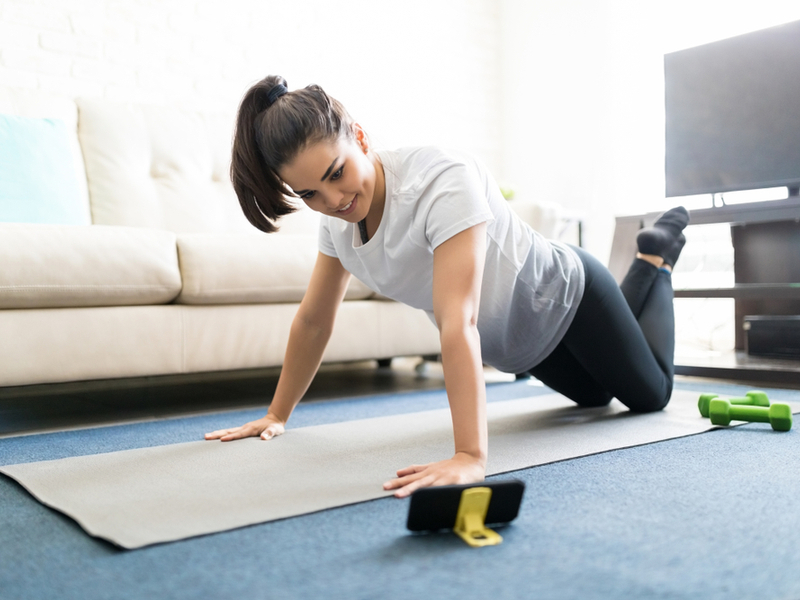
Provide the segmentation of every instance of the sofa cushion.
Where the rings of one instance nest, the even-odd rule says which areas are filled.
[[[254,230],[242,213],[228,176],[233,118],[217,117],[178,109],[110,102],[98,99],[78,99],[80,109],[79,136],[85,159],[94,224],[100,224],[159,228],[177,232],[244,232]]]
[[[0,275],[0,308],[8,309],[27,308],[135,305],[166,303],[174,299],[182,289],[174,235],[170,232],[122,227],[48,225],[32,224],[0,224],[0,255],[3,259]]]
[[[316,237],[307,235],[223,234],[179,234],[177,243],[184,288],[176,301],[185,304],[219,304],[299,302],[303,297],[317,257]],[[374,292],[353,277],[345,298],[349,300],[364,299],[372,296]]]
[[[69,148],[69,154],[66,160],[71,167],[74,174],[74,180],[77,190],[79,207],[75,210],[82,212],[81,223],[88,223],[90,219],[90,212],[85,170],[83,158],[77,135],[77,107],[75,102],[72,98],[52,93],[39,92],[35,90],[17,89],[0,85],[0,113],[8,115],[38,119],[56,119],[64,123],[67,137],[66,143]]]
[[[55,223],[81,225],[88,225],[90,221],[81,200],[73,168],[67,128],[63,121],[56,119],[30,118],[0,114],[0,222],[38,223]]]

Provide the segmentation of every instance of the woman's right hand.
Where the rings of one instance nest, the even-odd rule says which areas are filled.
[[[265,417],[248,423],[242,426],[228,429],[224,429],[205,434],[205,440],[212,440],[218,439],[224,442],[243,438],[260,436],[263,440],[268,440],[274,437],[282,434],[285,430],[285,422],[268,413]]]

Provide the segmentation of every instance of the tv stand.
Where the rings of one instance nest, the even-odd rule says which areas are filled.
[[[782,360],[750,356],[744,352],[745,333],[742,326],[745,315],[800,315],[800,199],[797,188],[791,188],[789,197],[782,200],[731,205],[690,211],[690,226],[707,224],[730,223],[734,255],[734,287],[675,290],[675,298],[733,298],[735,303],[735,321],[736,335],[735,350],[727,356],[705,359],[682,360],[676,356],[676,374],[743,380],[784,385],[800,385],[800,360]],[[618,282],[622,280],[636,252],[635,238],[639,228],[652,225],[660,213],[617,217],[609,267]]]

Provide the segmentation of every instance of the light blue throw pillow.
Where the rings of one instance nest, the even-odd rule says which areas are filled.
[[[0,115],[0,222],[88,225],[90,221],[88,209],[79,191],[67,129],[63,121],[56,119],[40,119]]]

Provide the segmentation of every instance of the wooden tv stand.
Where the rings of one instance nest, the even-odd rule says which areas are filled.
[[[732,205],[690,211],[691,226],[730,222],[734,256],[734,286],[729,288],[715,288],[675,290],[675,298],[733,298],[735,302],[735,317],[736,337],[735,350],[726,356],[685,361],[676,356],[676,374],[743,380],[784,385],[800,385],[800,360],[781,360],[749,356],[744,351],[745,334],[742,327],[744,315],[800,315],[800,197],[792,196],[783,200]],[[617,217],[609,267],[618,282],[622,280],[636,252],[635,235],[641,227],[650,226],[661,213]]]

